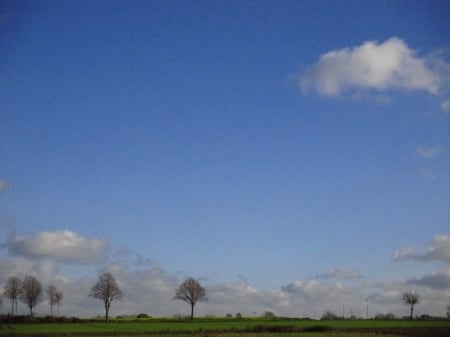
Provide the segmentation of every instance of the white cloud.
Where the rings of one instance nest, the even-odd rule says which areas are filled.
[[[440,146],[437,146],[433,147],[421,147],[417,148],[416,153],[419,157],[426,159],[431,159],[443,152],[443,148]]]
[[[362,274],[354,270],[350,269],[349,269],[332,268],[327,271],[323,273],[316,274],[312,277],[314,278],[325,279],[356,279],[363,278]]]
[[[322,55],[319,60],[300,77],[299,84],[301,89],[305,93],[312,89],[316,90],[320,95],[335,96],[347,91],[370,91],[385,92],[389,90],[404,90],[408,91],[419,90],[435,95],[440,94],[442,82],[439,72],[434,71],[429,59],[417,57],[414,51],[401,39],[393,37],[384,42],[368,41],[357,47],[330,51]],[[441,63],[447,64],[442,59]]]
[[[64,230],[52,232],[42,232],[34,236],[15,236],[9,239],[6,245],[9,251],[14,255],[32,257],[41,257],[52,258],[62,262],[86,264],[90,264],[98,262],[105,258],[107,247],[107,243],[105,239],[91,239],[83,237],[71,231]]]
[[[435,235],[427,251],[423,253],[419,253],[411,246],[406,247],[399,250],[395,251],[391,257],[392,261],[396,261],[408,259],[412,259],[420,261],[437,261],[450,262],[450,235],[444,234]]]

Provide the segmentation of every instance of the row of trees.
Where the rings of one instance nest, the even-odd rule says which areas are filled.
[[[33,316],[33,308],[43,300],[43,288],[41,283],[33,276],[26,276],[24,280],[14,277],[10,277],[7,281],[4,290],[5,295],[11,302],[11,314],[13,318],[15,312],[17,316],[17,303],[19,299],[28,306],[30,312],[30,316]],[[105,308],[105,321],[108,321],[110,307],[113,301],[123,298],[123,293],[115,279],[110,273],[102,273],[92,288],[88,296],[97,299],[102,300]],[[181,300],[190,304],[190,318],[192,322],[194,318],[194,307],[198,301],[207,300],[205,290],[198,281],[189,276],[177,289],[173,300]],[[46,296],[49,302],[51,309],[51,317],[53,317],[53,307],[60,304],[63,298],[63,292],[51,284],[45,290]],[[405,292],[402,296],[402,300],[405,304],[410,306],[410,317],[412,320],[414,307],[419,301],[419,294],[411,292]],[[329,317],[332,313],[327,312]]]
[[[114,277],[109,273],[103,273],[99,278],[90,291],[89,296],[103,301],[105,312],[105,321],[108,321],[110,307],[112,302],[123,297],[123,293],[119,287]],[[192,322],[194,318],[194,308],[197,302],[203,300],[207,300],[205,290],[198,281],[191,277],[189,277],[177,288],[176,293],[173,299],[176,300],[181,300],[187,302],[190,306],[190,318]]]
[[[41,282],[37,280],[34,276],[26,276],[23,281],[16,277],[9,277],[4,287],[4,294],[11,302],[11,317],[17,316],[17,303],[19,299],[28,306],[30,315],[33,316],[33,309],[44,299],[43,294],[43,288]],[[92,288],[88,296],[103,301],[105,312],[105,321],[108,321],[110,307],[113,301],[123,298],[123,293],[115,279],[110,273],[102,273]],[[196,303],[202,300],[206,300],[205,290],[195,278],[188,277],[177,289],[173,300],[181,300],[189,303],[191,310],[190,318],[192,322],[194,316],[194,308]],[[51,284],[45,289],[45,293],[51,308],[51,319],[53,316],[53,307],[60,304],[63,298],[63,292]]]
[[[11,302],[11,316],[17,315],[17,303],[19,299],[29,308],[30,316],[33,316],[33,308],[38,304],[43,301],[44,297],[42,284],[33,276],[27,276],[22,280],[16,277],[9,277],[4,287],[4,294]],[[53,315],[53,307],[60,304],[63,298],[63,292],[59,289],[52,285],[49,285],[45,290],[45,294],[49,302],[51,309],[51,318]]]

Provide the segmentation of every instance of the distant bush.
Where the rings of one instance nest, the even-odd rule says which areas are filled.
[[[240,319],[242,318],[242,314],[238,312],[238,313],[235,314],[235,318]]]
[[[275,314],[271,311],[266,311],[263,313],[263,317],[266,318],[274,318],[275,316]]]
[[[393,313],[383,314],[379,313],[375,316],[375,320],[395,320],[397,318]]]
[[[150,316],[145,313],[141,313],[137,315],[137,318],[150,318]]]
[[[328,310],[329,311],[325,311],[321,318],[321,320],[337,320],[341,318],[332,312]]]

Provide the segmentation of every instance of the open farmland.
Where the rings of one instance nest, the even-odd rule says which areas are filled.
[[[69,323],[1,324],[0,329],[0,336],[63,336],[67,337],[74,336],[197,336],[205,337],[210,336],[230,337],[239,336],[249,337],[259,335],[270,337],[281,336],[289,337],[298,336],[311,336],[320,337],[347,336],[362,337],[381,336],[446,337],[450,335],[450,321],[441,320],[431,321],[407,321],[403,320],[387,321],[362,320],[346,321],[327,321],[284,319],[271,320],[255,319],[230,320],[226,319],[200,319],[193,323],[166,319],[150,319],[146,320],[117,320],[106,323],[98,321],[89,321],[78,323]]]

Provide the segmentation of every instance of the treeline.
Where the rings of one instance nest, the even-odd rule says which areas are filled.
[[[11,312],[3,318],[10,321],[16,321],[25,320],[25,316],[21,318],[17,317],[17,306],[18,300],[22,301],[29,309],[29,320],[34,319],[34,314],[33,309],[44,300],[44,290],[41,282],[33,276],[27,276],[22,280],[15,276],[9,277],[4,287],[4,294],[11,302]],[[105,321],[108,321],[109,312],[112,302],[123,297],[123,293],[115,279],[110,273],[107,272],[100,275],[97,281],[90,290],[88,296],[103,301],[105,311]],[[190,305],[190,320],[193,321],[194,317],[194,307],[198,301],[206,300],[206,294],[205,290],[196,279],[189,277],[177,288],[174,298],[172,299],[184,301]],[[63,291],[50,284],[45,289],[45,294],[51,307],[50,316],[37,319],[40,321],[53,320],[53,307],[58,304],[58,309],[63,297]],[[71,318],[68,320],[73,320],[76,318]],[[58,318],[64,320],[67,318]]]
[[[49,285],[44,289],[41,282],[33,276],[27,276],[22,280],[14,276],[9,278],[4,286],[4,296],[10,300],[11,304],[11,311],[9,315],[11,319],[15,320],[15,316],[17,316],[17,304],[19,300],[27,306],[29,310],[29,316],[33,318],[33,309],[44,300],[44,293],[45,291],[45,296],[48,300],[51,307],[51,311],[50,317],[53,317],[53,307],[57,304],[59,309],[59,306],[64,296],[62,291],[53,285]]]

